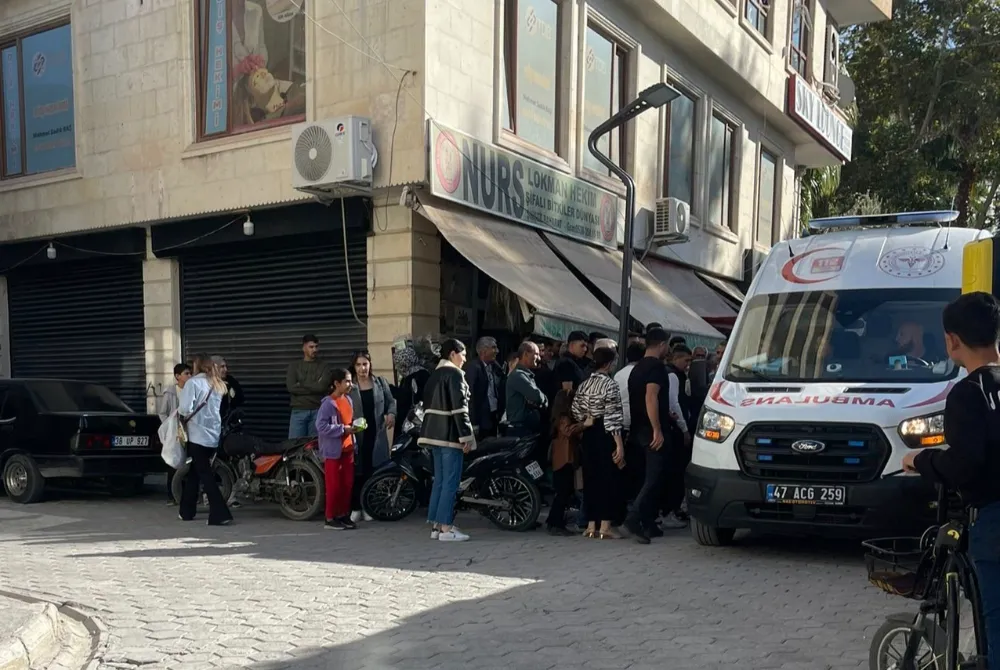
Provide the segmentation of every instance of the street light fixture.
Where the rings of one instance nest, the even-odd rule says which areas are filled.
[[[661,107],[670,103],[681,95],[679,91],[664,83],[658,83],[643,90],[634,101],[625,106],[596,128],[589,136],[588,145],[590,153],[625,184],[625,220],[619,322],[619,355],[623,356],[628,344],[628,324],[630,313],[631,291],[631,278],[633,262],[633,228],[635,212],[635,182],[631,175],[599,150],[598,141],[602,136],[620,127],[649,109]]]

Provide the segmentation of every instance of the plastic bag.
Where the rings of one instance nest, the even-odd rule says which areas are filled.
[[[167,465],[176,470],[184,465],[186,458],[186,451],[180,436],[181,427],[178,414],[175,409],[166,420],[162,422],[158,430],[158,435],[162,445],[161,457]]]

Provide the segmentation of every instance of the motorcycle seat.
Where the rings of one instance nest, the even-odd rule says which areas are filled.
[[[478,456],[486,454],[512,450],[523,444],[526,444],[526,440],[533,440],[536,438],[508,437],[491,437],[478,442],[476,448],[472,453]]]
[[[225,453],[234,456],[254,455],[259,456],[283,454],[292,449],[308,443],[312,438],[299,438],[287,440],[280,442],[269,442],[255,436],[244,434],[231,434],[225,439],[223,446]]]

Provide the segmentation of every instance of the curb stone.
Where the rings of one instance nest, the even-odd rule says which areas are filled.
[[[55,606],[50,603],[45,603],[40,611],[33,614],[14,634],[12,639],[0,643],[0,670],[26,670],[37,667],[55,657],[59,648],[59,613]]]
[[[32,659],[40,658],[46,655],[28,648],[28,642],[47,639],[43,632],[48,628],[49,634],[48,639],[52,644],[48,658],[54,657],[59,651],[60,616],[69,618],[83,625],[91,636],[91,647],[87,660],[80,670],[98,670],[108,644],[108,630],[104,623],[86,607],[77,603],[63,602],[50,598],[9,589],[0,591],[0,595],[28,603],[43,604],[43,612],[34,618],[19,631],[10,645],[0,643],[0,670],[31,670]],[[25,629],[31,629],[31,635],[25,635]]]

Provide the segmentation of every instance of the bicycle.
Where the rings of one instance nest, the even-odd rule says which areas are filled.
[[[967,507],[956,497],[950,497],[944,487],[938,485],[937,522],[918,537],[893,537],[872,539],[863,543],[869,582],[889,594],[921,601],[917,616],[905,613],[891,615],[873,637],[869,654],[869,670],[986,670],[985,632],[977,578],[968,555],[968,529],[975,521],[976,511]],[[971,605],[973,642],[962,646],[960,626],[963,592]],[[892,644],[900,636],[903,641],[902,654]],[[884,476],[895,476],[904,472],[900,470]]]

